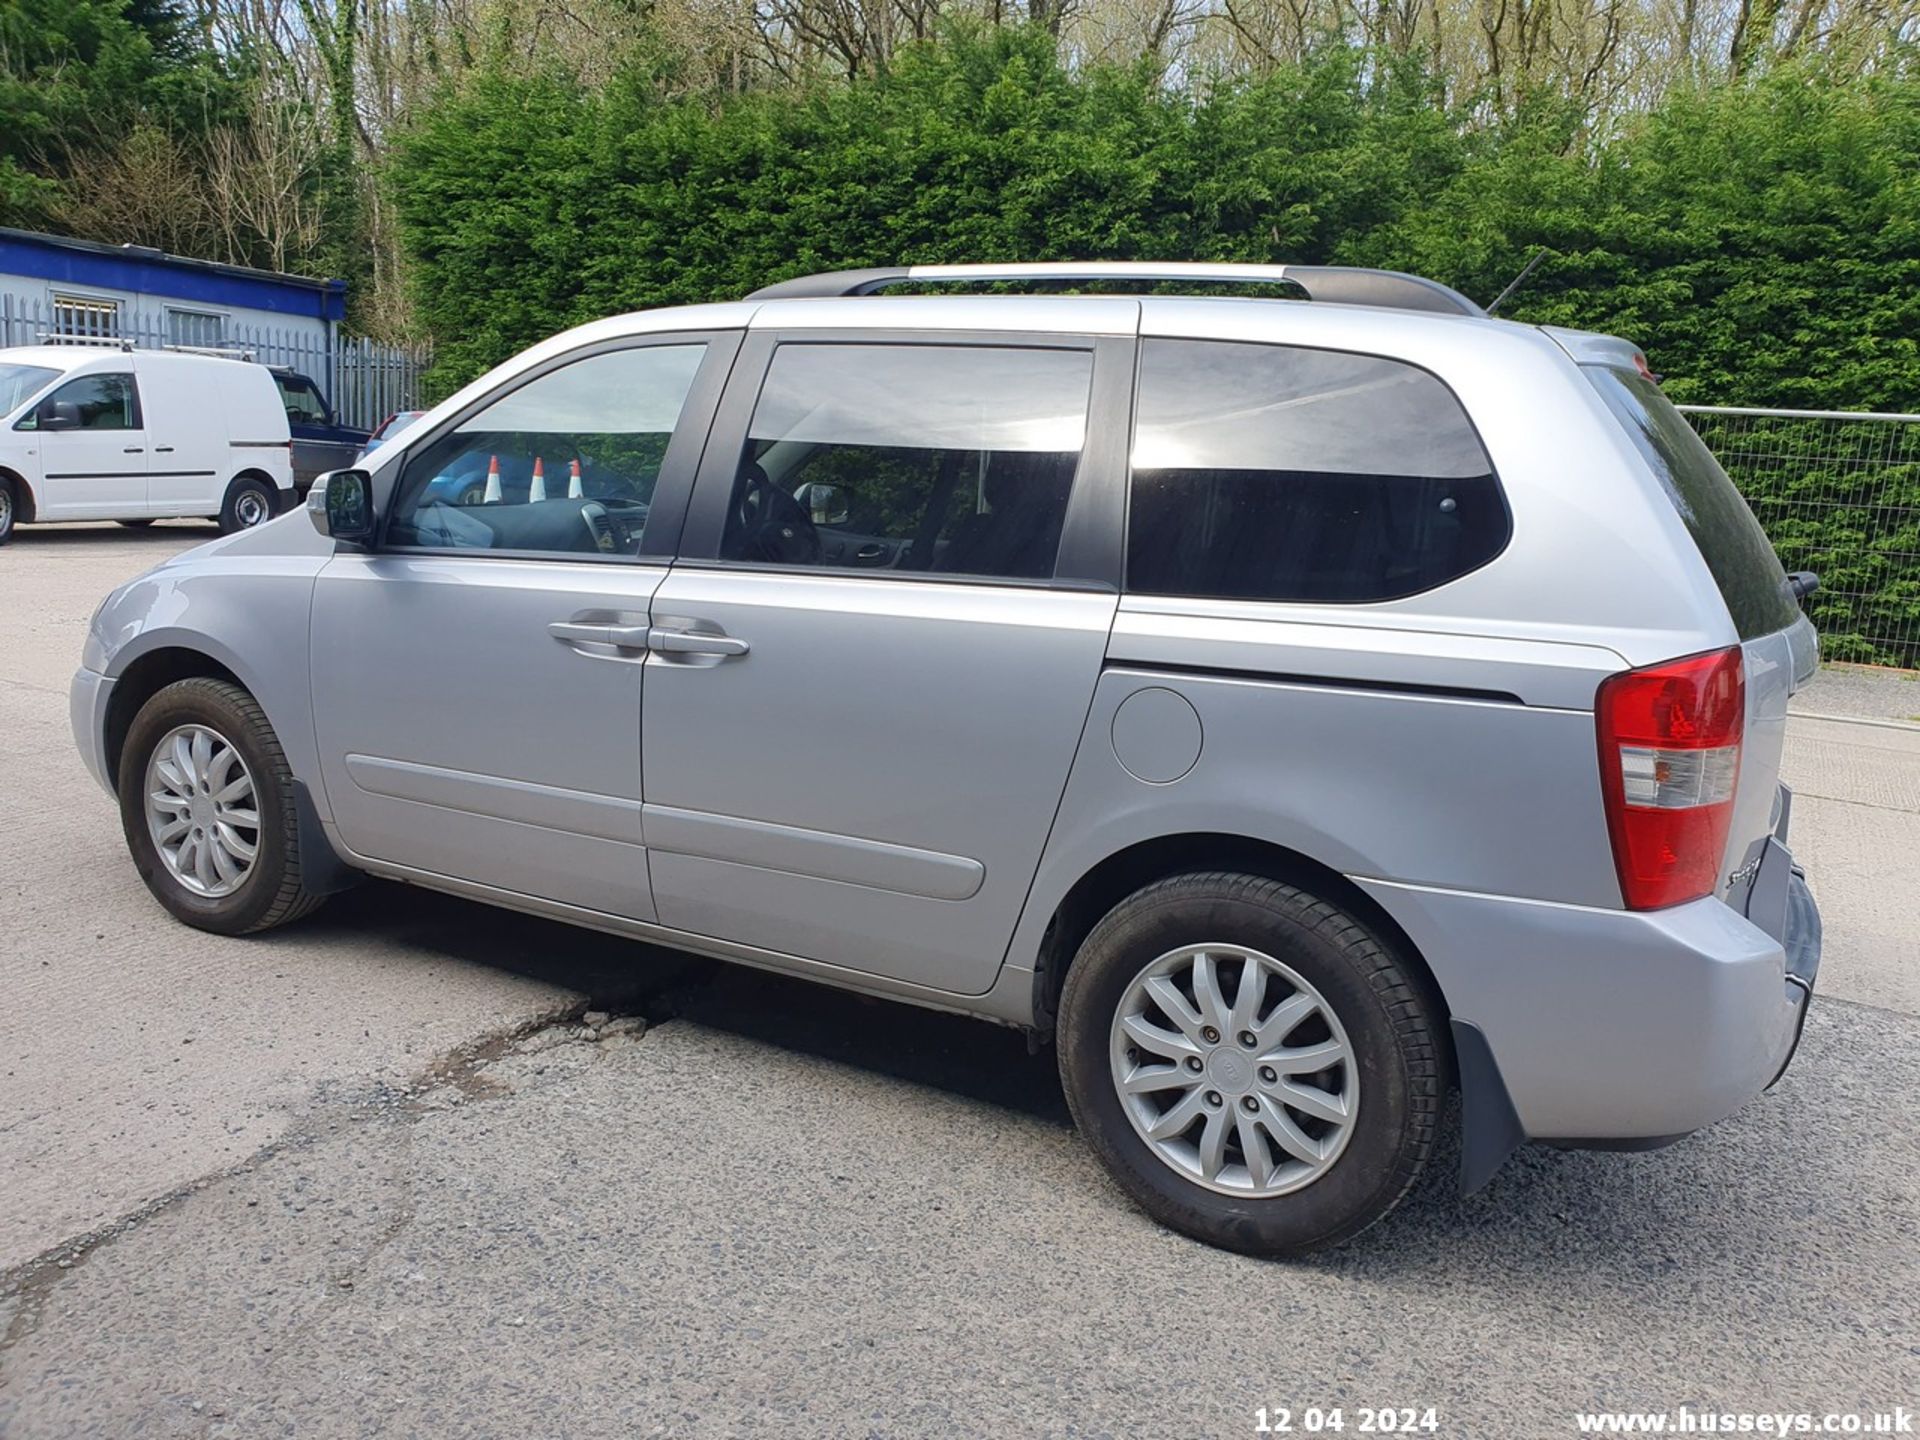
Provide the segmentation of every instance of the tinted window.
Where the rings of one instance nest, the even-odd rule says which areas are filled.
[[[1683,416],[1669,403],[1655,382],[1632,371],[1595,366],[1583,370],[1659,479],[1709,567],[1742,640],[1771,633],[1794,624],[1800,613],[1775,550],[1738,490]]]
[[[1093,357],[1087,351],[989,347],[793,344],[777,349],[758,400],[732,494],[722,551],[726,558],[764,563],[1038,579],[1051,576],[1086,426]]]
[[[568,364],[515,389],[406,459],[388,540],[398,545],[632,555],[638,551],[659,470],[706,347],[693,344],[644,347],[607,352]]]
[[[139,428],[141,421],[133,376],[127,372],[84,376],[55,389],[37,406],[37,414],[42,420],[74,421],[81,430],[126,430]]]
[[[1127,587],[1136,592],[1244,599],[1351,602],[1392,599],[1432,588],[1483,565],[1503,548],[1511,530],[1491,463],[1456,399],[1435,377],[1417,368],[1376,357],[1257,344],[1150,339],[1143,344],[1128,527]]]

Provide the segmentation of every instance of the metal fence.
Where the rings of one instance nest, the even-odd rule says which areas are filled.
[[[342,424],[370,430],[395,411],[419,408],[420,377],[431,358],[425,349],[377,344],[369,339],[328,338],[317,330],[253,325],[226,319],[215,334],[205,324],[224,318],[191,313],[102,306],[99,313],[76,317],[70,304],[47,307],[30,298],[0,294],[0,347],[67,341],[90,344],[116,340],[144,349],[174,344],[242,351],[263,364],[291,367],[319,382]]]
[[[1787,569],[1817,571],[1822,585],[1808,607],[1821,633],[1824,658],[1920,668],[1920,415],[1682,406],[1695,428],[1743,493],[1777,548]]]

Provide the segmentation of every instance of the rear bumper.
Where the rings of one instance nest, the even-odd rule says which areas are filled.
[[[1804,1028],[1805,1015],[1811,1004],[1821,955],[1823,931],[1820,915],[1802,869],[1790,864],[1788,878],[1788,904],[1785,929],[1782,936],[1786,959],[1788,985],[1799,989],[1798,1014],[1793,1041],[1768,1086],[1776,1084],[1792,1061]]]
[[[1653,912],[1615,911],[1360,881],[1406,930],[1434,970],[1456,1022],[1479,1031],[1497,1083],[1511,1103],[1510,1138],[1635,1148],[1680,1137],[1733,1113],[1779,1078],[1795,1051],[1818,966],[1820,941],[1818,909],[1784,845],[1773,840],[1762,868],[1778,867],[1779,910],[1744,916],[1716,898]],[[1468,1093],[1469,1127],[1479,1098]],[[1488,1084],[1485,1063],[1475,1084]]]

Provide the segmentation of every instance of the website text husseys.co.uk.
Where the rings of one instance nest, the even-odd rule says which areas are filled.
[[[1914,1412],[1898,1406],[1891,1411],[1833,1413],[1700,1411],[1686,1408],[1671,1412],[1600,1412],[1576,1414],[1575,1421],[1579,1434],[1764,1435],[1892,1435],[1920,1433]]]

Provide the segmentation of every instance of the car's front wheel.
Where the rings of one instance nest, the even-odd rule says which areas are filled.
[[[1256,1255],[1297,1255],[1350,1238],[1391,1210],[1418,1179],[1434,1143],[1443,1094],[1443,1044],[1432,1008],[1408,967],[1349,913],[1295,886],[1247,874],[1209,873],[1170,877],[1130,895],[1094,928],[1068,970],[1059,1012],[1059,1066],[1074,1119],[1120,1185],[1159,1221],[1209,1243]]]
[[[117,779],[123,830],[138,873],[161,904],[183,922],[211,932],[233,935],[268,929],[307,914],[323,898],[305,887],[292,771],[266,717],[250,693],[229,681],[195,677],[169,685],[150,698],[135,717],[121,753]]]

